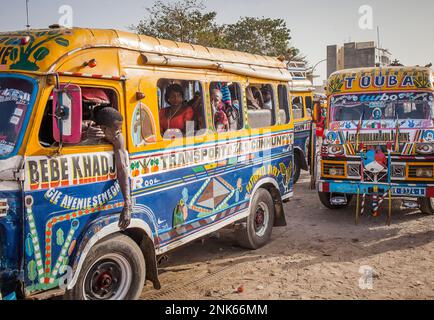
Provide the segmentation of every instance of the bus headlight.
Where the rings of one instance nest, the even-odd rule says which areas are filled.
[[[327,150],[328,152],[328,154],[335,155],[340,155],[344,154],[344,149],[342,145],[330,145]]]
[[[433,170],[428,168],[418,168],[416,171],[416,176],[420,178],[432,178],[433,176]]]
[[[420,143],[416,145],[416,153],[423,154],[429,154],[433,153],[434,148],[433,144],[425,143]]]
[[[329,171],[329,175],[334,176],[343,176],[344,174],[344,170],[341,168],[330,168]]]

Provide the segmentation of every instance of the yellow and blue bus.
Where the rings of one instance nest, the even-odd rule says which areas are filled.
[[[47,296],[66,293],[66,297],[77,299],[134,299],[139,296],[146,278],[158,289],[157,257],[173,249],[224,227],[235,227],[240,245],[252,249],[260,248],[269,240],[273,227],[286,225],[282,203],[293,195],[294,122],[291,109],[289,84],[292,78],[284,63],[275,58],[169,41],[120,31],[78,28],[69,29],[53,26],[48,29],[0,33],[0,252],[0,290],[4,298],[13,293],[19,298]],[[133,206],[131,223],[125,231],[119,230],[118,221],[124,202],[116,173],[112,146],[104,140],[84,139],[83,130],[92,125],[93,114],[100,108],[116,108],[123,117],[122,132],[129,158],[129,176]],[[196,100],[196,106],[188,123],[181,123],[185,130],[167,124],[168,93],[174,85],[178,88],[184,102]],[[63,110],[61,135],[56,128],[59,106]]]
[[[310,161],[310,142],[312,139],[312,114],[314,99],[314,88],[312,83],[307,77],[308,70],[304,62],[288,62],[288,69],[291,73],[292,79],[290,82],[291,102],[294,119],[294,183],[296,183],[300,176],[301,170],[309,171]]]

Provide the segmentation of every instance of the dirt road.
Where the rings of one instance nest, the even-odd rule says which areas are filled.
[[[379,218],[367,216],[361,217],[359,225],[354,225],[355,202],[347,209],[335,211],[324,208],[319,201],[316,192],[309,190],[308,176],[302,176],[296,187],[295,197],[285,205],[288,226],[274,229],[270,243],[259,250],[250,251],[237,247],[232,233],[221,232],[219,238],[207,238],[193,242],[168,254],[168,260],[160,263],[160,278],[163,288],[159,291],[153,290],[149,282],[142,293],[142,299],[434,299],[434,216],[423,215],[416,210],[400,210],[400,201],[394,201],[393,217],[391,226],[386,226],[386,207]]]

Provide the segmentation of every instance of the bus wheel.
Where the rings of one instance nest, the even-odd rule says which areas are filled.
[[[422,198],[418,199],[419,204],[421,212],[424,214],[433,215],[434,213],[434,199],[433,197],[431,198]]]
[[[318,192],[319,198],[322,204],[326,207],[330,209],[342,209],[348,206],[350,203],[352,199],[352,195],[348,194],[342,194],[342,197],[346,197],[346,203],[344,204],[332,204],[331,201],[331,193],[327,192]]]
[[[65,294],[65,299],[78,300],[133,300],[138,299],[144,286],[146,269],[143,255],[140,249],[132,239],[124,235],[116,235],[92,247],[85,260],[75,286]]]
[[[274,203],[271,194],[265,189],[260,188],[256,192],[253,197],[250,208],[250,213],[247,219],[246,227],[238,231],[237,238],[240,246],[250,249],[257,249],[265,245],[270,239],[274,222]]]
[[[296,184],[299,179],[301,171],[301,162],[300,155],[297,153],[296,152],[294,156],[293,169],[293,183]]]

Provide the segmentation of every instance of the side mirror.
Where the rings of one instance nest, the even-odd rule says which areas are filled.
[[[317,124],[321,119],[321,104],[319,102],[315,102],[313,107],[312,118],[313,122]]]
[[[56,142],[63,143],[63,142],[72,144],[81,142],[82,118],[82,96],[81,89],[78,85],[68,84],[61,84],[59,89],[54,89],[53,102],[53,136]]]

